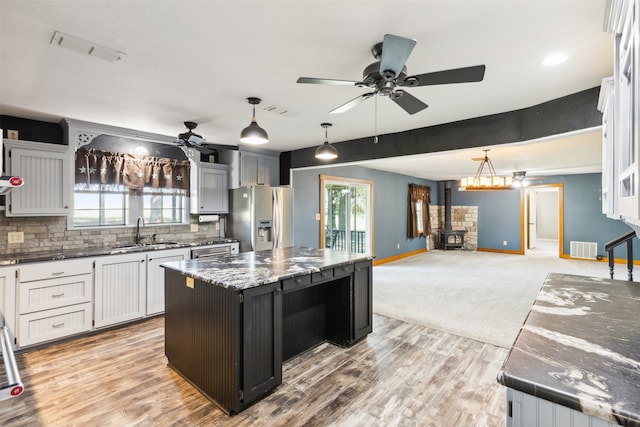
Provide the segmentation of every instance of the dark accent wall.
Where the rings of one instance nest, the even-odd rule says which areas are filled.
[[[7,138],[7,130],[17,130],[19,133],[19,139],[29,141],[50,143],[64,145],[63,134],[62,127],[57,123],[52,123],[16,117],[4,115],[0,115],[0,127],[3,131],[2,138]]]
[[[449,123],[432,126],[391,134],[381,135],[378,143],[374,145],[372,137],[334,143],[339,153],[337,164],[358,161],[451,150],[521,142],[602,125],[602,117],[597,108],[600,87],[596,87],[527,108]],[[323,165],[327,164],[314,158],[315,147],[310,147],[281,154],[281,175],[285,174],[284,169]]]
[[[368,180],[374,181],[374,250],[376,258],[386,258],[426,248],[426,241],[424,237],[411,239],[406,237],[407,199],[409,182],[431,187],[432,193],[432,205],[437,205],[437,182],[420,179],[404,175],[370,169],[357,166],[338,166],[328,168],[293,170],[292,185],[294,189],[294,244],[302,246],[319,247],[320,221],[316,220],[316,214],[321,212],[319,205],[320,197],[320,175],[327,175]]]

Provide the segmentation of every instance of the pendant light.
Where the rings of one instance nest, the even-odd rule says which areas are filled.
[[[338,157],[336,148],[329,144],[328,139],[327,132],[327,128],[333,125],[330,123],[322,123],[321,125],[325,130],[325,139],[324,143],[315,150],[315,158],[323,160],[329,160],[334,159]]]
[[[260,144],[264,144],[268,142],[268,136],[266,131],[257,124],[255,114],[255,105],[260,104],[261,100],[260,98],[252,97],[247,98],[249,103],[253,105],[253,117],[251,122],[249,126],[243,129],[240,136],[240,141],[249,144],[256,145]]]

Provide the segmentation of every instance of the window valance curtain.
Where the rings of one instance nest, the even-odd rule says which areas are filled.
[[[88,185],[97,184],[122,185],[134,189],[140,189],[144,187],[181,189],[189,191],[190,171],[190,161],[122,153],[116,153],[80,147],[76,152],[75,161],[75,183]]]
[[[408,195],[407,237],[412,238],[419,237],[422,235],[427,236],[431,234],[431,226],[429,209],[430,197],[430,187],[414,184],[409,184]]]

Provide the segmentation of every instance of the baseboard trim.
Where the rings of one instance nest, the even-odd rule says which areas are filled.
[[[409,252],[382,259],[375,259],[373,260],[373,264],[374,266],[391,262],[395,261],[415,255],[422,253],[427,252],[427,248],[423,248],[415,251]]]
[[[524,252],[519,250],[505,250],[490,248],[477,248],[476,251],[481,252],[487,252],[498,253],[511,254],[524,255]]]

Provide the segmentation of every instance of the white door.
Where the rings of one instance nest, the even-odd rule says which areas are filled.
[[[537,233],[537,228],[536,222],[537,218],[537,209],[536,192],[530,190],[527,195],[528,209],[527,207],[528,228],[527,226],[528,233],[527,248],[532,249],[536,247]]]

